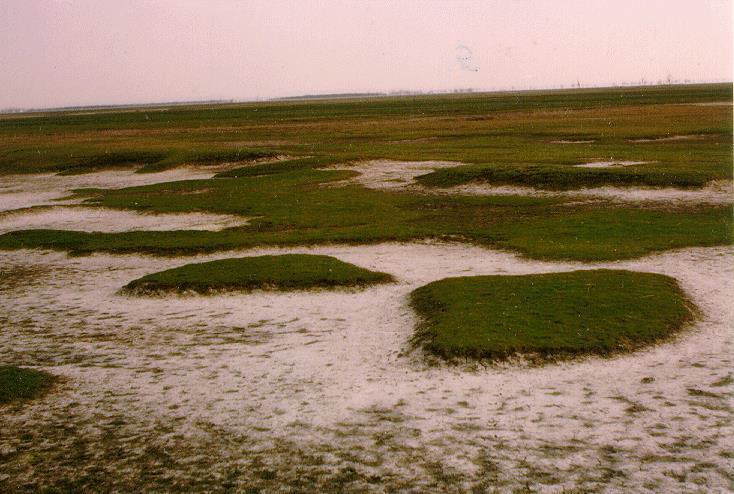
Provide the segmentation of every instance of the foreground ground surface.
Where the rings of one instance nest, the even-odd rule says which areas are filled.
[[[294,102],[0,116],[0,365],[32,367],[59,376],[49,392],[34,400],[0,405],[0,491],[407,492],[713,492],[731,489],[734,443],[731,419],[734,273],[732,238],[732,84],[717,85]],[[451,366],[411,346],[417,323],[408,295],[422,285],[449,277],[566,272],[579,269],[610,269],[660,273],[674,278],[701,314],[672,341],[612,359],[588,358],[534,368],[516,360],[494,365],[467,360]],[[396,281],[359,290],[231,293],[204,297],[133,297],[120,295],[117,290],[142,276],[187,264],[230,258],[288,253],[325,255],[394,277]]]
[[[632,261],[598,264],[548,263],[524,260],[509,254],[452,244],[386,245],[249,251],[194,258],[198,261],[242,255],[294,252],[324,253],[369,269],[395,274],[399,282],[352,293],[265,293],[194,298],[132,299],[114,295],[121,285],[146,273],[178,265],[181,260],[111,255],[70,258],[61,253],[28,251],[2,252],[1,325],[12,330],[0,332],[0,356],[18,365],[37,366],[61,376],[65,382],[57,391],[22,408],[3,409],[4,426],[0,435],[3,490],[37,490],[43,486],[74,489],[193,489],[223,491],[229,487],[261,492],[298,490],[397,491],[535,490],[708,491],[730,487],[733,449],[731,426],[733,251],[730,247],[680,250]],[[415,322],[406,297],[417,286],[452,275],[538,273],[600,267],[661,273],[674,277],[702,311],[702,319],[675,342],[612,360],[593,359],[538,368],[430,365],[417,353],[406,353]]]

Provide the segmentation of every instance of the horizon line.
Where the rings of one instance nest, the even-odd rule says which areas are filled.
[[[121,108],[133,108],[175,106],[193,106],[211,104],[238,104],[316,100],[373,98],[390,97],[443,95],[452,94],[485,94],[515,92],[605,89],[698,85],[734,84],[732,79],[719,79],[717,80],[657,82],[645,83],[644,81],[628,82],[600,85],[564,85],[541,87],[533,86],[483,89],[479,88],[465,88],[426,90],[413,90],[405,89],[385,91],[348,92],[334,93],[309,93],[290,96],[279,96],[263,98],[239,99],[214,98],[210,99],[122,103],[107,103],[42,107],[15,108],[11,107],[0,109],[0,114],[4,115],[24,113],[60,112],[74,110],[99,110]]]

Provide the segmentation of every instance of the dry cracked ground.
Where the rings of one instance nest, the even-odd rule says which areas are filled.
[[[426,243],[250,250],[171,259],[134,255],[71,257],[55,251],[0,251],[0,363],[37,367],[62,377],[51,393],[35,401],[0,408],[0,492],[61,492],[96,491],[383,492],[726,492],[732,489],[734,448],[731,410],[734,306],[734,247],[698,248],[666,252],[631,261],[589,264],[540,262],[464,244]],[[469,363],[451,366],[431,361],[409,346],[416,320],[406,301],[410,291],[428,282],[456,275],[539,273],[609,267],[668,274],[676,279],[702,312],[700,318],[676,340],[628,355],[608,359],[592,358],[537,367],[514,364],[487,366]],[[119,288],[142,275],[191,262],[237,256],[288,252],[328,254],[360,266],[393,274],[397,283],[359,290],[232,294],[203,297],[132,298],[116,294]]]

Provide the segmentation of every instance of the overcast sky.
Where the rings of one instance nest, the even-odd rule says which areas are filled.
[[[386,1],[104,0],[0,0],[0,108],[136,103],[217,99],[252,99],[304,94],[404,90],[487,89],[567,86],[579,82],[585,87],[643,80],[732,80],[732,1],[723,0],[648,0],[468,1],[390,0]]]

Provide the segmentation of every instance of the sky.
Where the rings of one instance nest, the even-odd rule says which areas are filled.
[[[356,1],[294,0],[0,0],[0,108],[29,108],[208,100],[249,100],[308,94],[473,89],[545,88],[574,85],[601,86],[643,81],[732,81],[732,0],[528,0],[474,1],[390,0]]]

